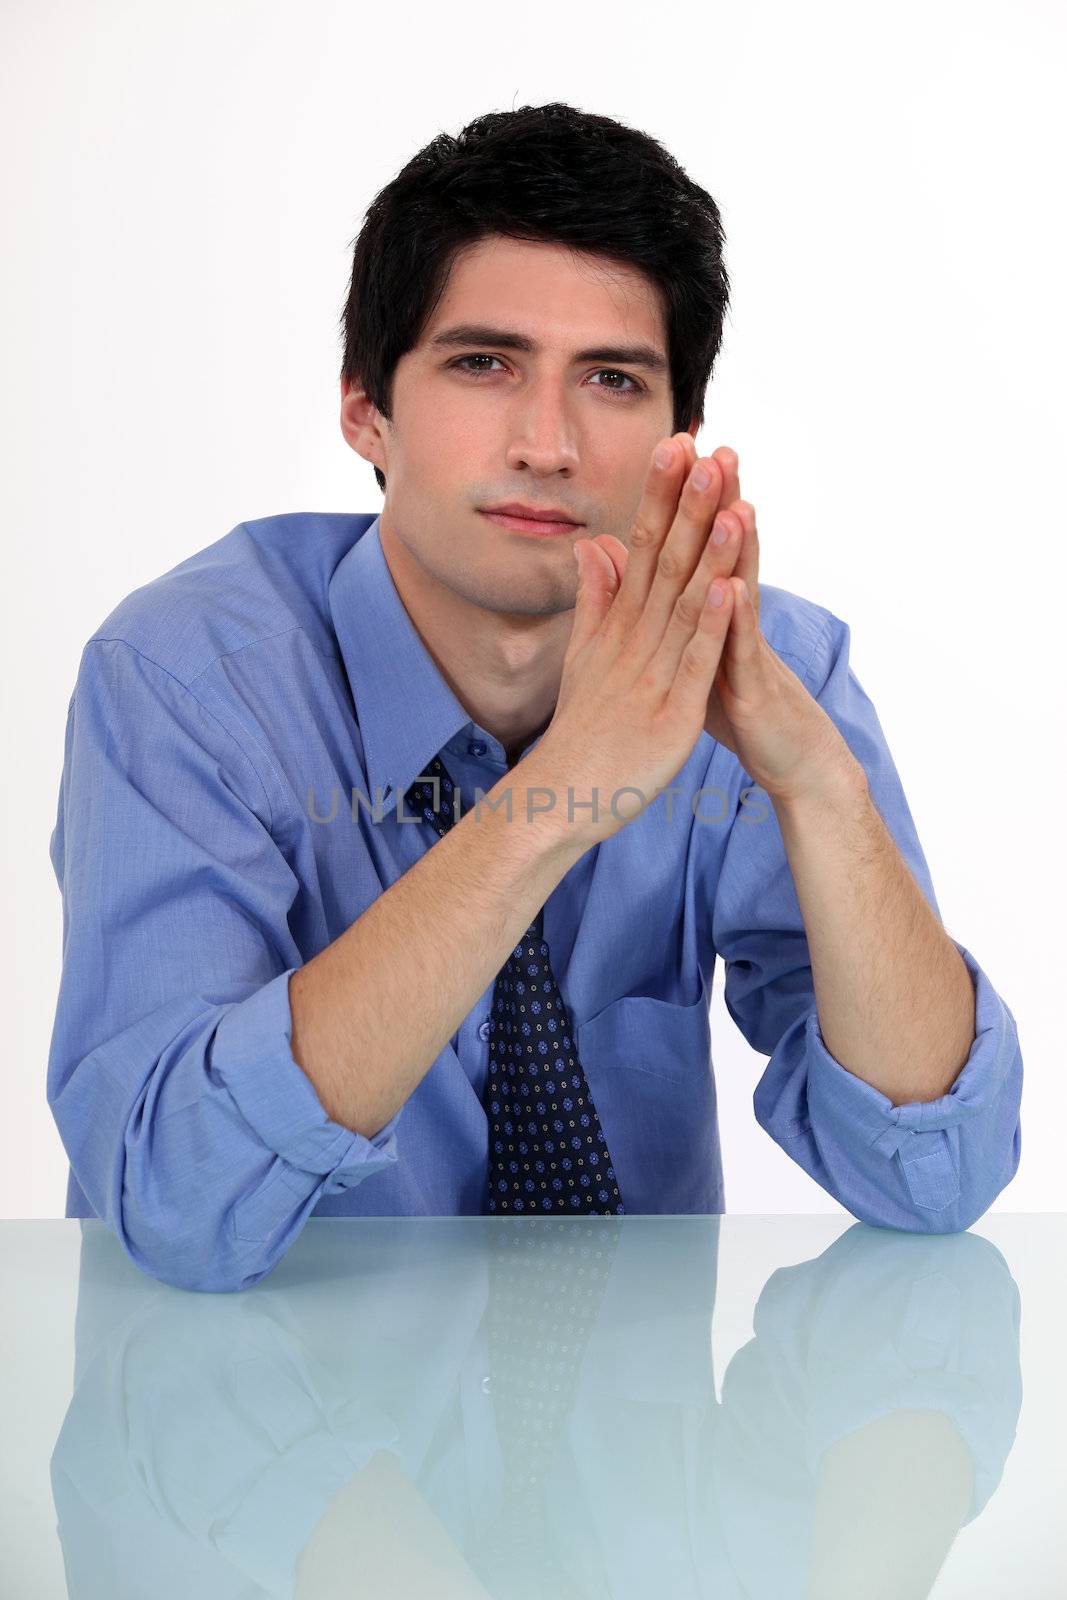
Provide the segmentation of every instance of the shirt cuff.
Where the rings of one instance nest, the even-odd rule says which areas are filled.
[[[981,1214],[1017,1168],[1019,1148],[1017,1116],[1023,1069],[1014,1018],[968,949],[953,939],[975,987],[975,1037],[970,1052],[949,1090],[936,1100],[896,1105],[883,1093],[842,1065],[828,1052],[814,1007],[805,1025],[808,1064],[808,1106],[810,1119],[836,1143],[879,1153],[888,1160],[898,1153],[913,1206],[936,1211],[959,1201],[961,1192],[961,1139],[967,1139],[966,1125],[1000,1105],[996,1137],[982,1139],[981,1160],[968,1162],[968,1187],[994,1188],[977,1214]],[[1003,1133],[1011,1134],[1008,1118],[1015,1129],[1014,1165],[1005,1176]],[[1016,1092],[1010,1097],[1003,1092],[1010,1086]]]
[[[210,1064],[233,1097],[242,1115],[263,1143],[295,1168],[330,1179],[323,1192],[330,1193],[354,1184],[397,1160],[396,1128],[404,1106],[370,1139],[329,1118],[312,1082],[291,1053],[292,1022],[288,982],[296,967],[285,970],[245,999],[232,1005],[216,1029]]]

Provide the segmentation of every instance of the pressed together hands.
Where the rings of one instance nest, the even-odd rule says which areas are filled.
[[[554,714],[540,739],[490,791],[491,809],[473,808],[338,937],[291,975],[292,1050],[334,1121],[374,1138],[416,1087],[575,860],[620,829],[672,784],[704,730],[734,753],[748,774],[778,803],[839,789],[842,767],[864,775],[833,722],[765,640],[759,626],[758,551],[753,507],[738,498],[737,459],[731,450],[705,460],[711,483],[701,491],[691,481],[696,449],[684,432],[666,441],[671,459],[664,470],[652,462],[628,548],[611,534],[577,541],[580,581]],[[514,808],[504,796],[519,779],[534,827],[507,827]],[[721,546],[710,537],[716,514],[730,531]],[[706,603],[711,588],[724,594],[719,607]]]
[[[734,753],[755,784],[780,801],[804,798],[856,763],[839,729],[767,642],[759,626],[758,541],[754,507],[739,497],[738,457],[726,447],[698,461],[692,436],[684,431],[660,441],[652,460],[628,547],[610,533],[575,542],[580,575],[575,614],[554,715],[534,751],[537,772],[554,794],[558,822],[567,822],[568,792],[573,793],[574,821],[586,845],[612,835],[671,783],[692,751],[702,730]],[[695,480],[702,466],[708,478],[703,489]],[[670,458],[664,466],[656,461],[665,446]],[[598,816],[587,808],[595,790]]]

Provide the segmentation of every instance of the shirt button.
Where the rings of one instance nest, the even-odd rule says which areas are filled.
[[[485,754],[488,747],[484,741],[476,740],[471,740],[468,744],[468,753],[474,756],[481,756]]]
[[[485,1019],[479,1026],[478,1031],[479,1037],[484,1041],[488,1039],[490,1031],[490,1023],[489,1019]]]

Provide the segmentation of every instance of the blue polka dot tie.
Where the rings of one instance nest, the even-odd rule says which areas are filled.
[[[543,938],[543,907],[508,957],[496,980],[489,1039],[489,1075],[487,1094],[489,1137],[486,1213],[624,1213],[624,1207],[611,1158],[586,1076],[581,1066],[568,1015],[549,962],[549,947]],[[454,785],[440,758],[436,757],[406,793],[406,805],[430,823],[441,838],[455,822]],[[440,792],[439,810],[434,809],[434,788]]]

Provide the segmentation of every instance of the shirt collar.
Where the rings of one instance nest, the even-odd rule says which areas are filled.
[[[370,806],[391,802],[396,794],[404,795],[440,751],[465,730],[474,730],[501,761],[506,759],[500,743],[474,723],[441,674],[403,604],[380,544],[380,514],[366,527],[336,567],[328,588],[329,607],[357,712],[362,737]]]

